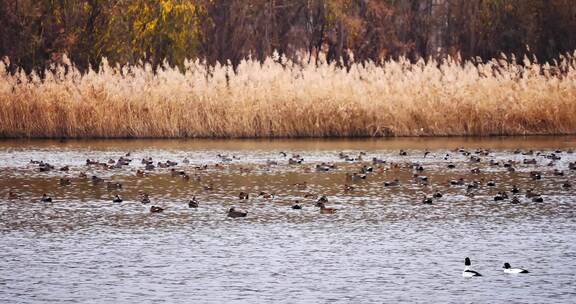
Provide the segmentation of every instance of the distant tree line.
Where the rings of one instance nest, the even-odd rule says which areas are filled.
[[[324,51],[327,59],[344,65],[353,58],[357,61],[369,60],[376,61],[404,56],[412,60],[460,53],[463,58],[489,58],[503,54],[532,54],[542,62],[552,60],[560,54],[576,49],[576,2],[571,0],[119,0],[0,0],[0,56],[7,56],[14,65],[29,71],[35,69],[41,70],[61,60],[66,53],[82,71],[90,65],[97,67],[104,56],[111,62],[119,64],[149,62],[155,66],[166,60],[170,65],[183,66],[185,58],[199,58],[211,64],[230,62],[235,65],[246,56],[263,60],[275,51],[291,59],[302,54],[314,55]]]

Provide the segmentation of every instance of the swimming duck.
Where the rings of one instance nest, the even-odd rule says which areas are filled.
[[[291,206],[291,209],[297,210],[301,210],[302,209],[302,205],[300,205],[298,200],[296,200],[294,205]]]
[[[18,199],[19,197],[20,196],[13,191],[11,189],[8,193],[7,198],[10,199]]]
[[[295,158],[290,158],[288,161],[289,165],[293,165],[302,164],[303,160],[302,158],[297,159]]]
[[[515,194],[516,194],[520,192],[520,190],[515,184],[512,188],[511,192]]]
[[[394,181],[388,181],[384,183],[384,186],[388,187],[393,186],[398,186],[399,184],[399,180],[397,179],[392,180]]]
[[[293,184],[298,188],[296,189],[303,190],[307,189],[307,182],[305,181],[301,183],[299,183]]]
[[[122,188],[122,184],[119,182],[107,182],[107,189],[110,190],[116,189],[120,189]]]
[[[508,199],[508,195],[504,192],[498,192],[496,196],[494,196],[494,201],[501,201],[507,199]]]
[[[227,216],[232,218],[245,217],[247,216],[247,212],[235,210],[235,207],[231,207],[228,212],[227,215]]]
[[[464,178],[460,178],[457,180],[452,180],[450,181],[450,185],[464,185],[465,183]]]
[[[344,191],[346,192],[350,192],[354,191],[355,188],[353,186],[346,184],[344,186]]]
[[[164,208],[156,206],[151,206],[150,208],[150,212],[153,213],[159,213],[164,211]]]
[[[148,193],[143,193],[142,196],[141,203],[143,204],[147,204],[151,202],[151,199],[150,201]]]
[[[52,198],[48,196],[45,194],[44,193],[41,199],[41,202],[52,202]]]
[[[262,190],[259,194],[259,196],[260,196],[266,199],[273,199],[275,195],[274,193],[262,192]]]
[[[475,271],[470,269],[471,263],[470,259],[467,256],[465,259],[465,268],[462,275],[466,278],[471,277],[483,276],[481,274]]]
[[[122,198],[117,194],[117,196],[116,194],[113,200],[111,200],[115,203],[118,203],[123,202]]]
[[[496,186],[496,183],[493,181],[488,181],[486,185],[491,187]]]
[[[199,202],[194,195],[193,197],[190,201],[189,199],[188,206],[190,208],[198,208],[199,206]]]
[[[320,207],[321,204],[324,204],[328,202],[328,198],[324,195],[320,197],[316,203],[315,207]]]
[[[540,194],[536,193],[531,189],[528,189],[525,194],[527,198],[532,198],[540,196]]]
[[[511,200],[510,202],[513,204],[518,204],[520,203],[520,199],[519,201],[518,197],[514,196]]]
[[[565,181],[567,182],[563,183],[562,188],[567,189],[572,187],[571,183],[569,181]]]
[[[361,168],[360,172],[363,174],[370,173],[374,171],[373,167],[365,165]]]
[[[508,263],[504,263],[503,269],[504,267],[504,273],[514,274],[525,273],[529,273],[529,271],[524,269],[518,268],[511,268],[510,264]]]
[[[62,167],[58,170],[66,172],[69,171],[69,165],[68,167],[67,165]]]
[[[443,197],[443,194],[440,192],[438,191],[434,193],[433,196],[435,198],[439,198]]]
[[[359,181],[367,178],[367,175],[365,174],[351,173],[353,174],[347,173],[346,174],[346,180],[351,181]]]
[[[316,204],[319,208],[320,206],[320,213],[323,214],[333,214],[337,211],[336,210],[335,208],[327,208],[324,203],[320,202]]]
[[[103,182],[103,179],[97,176],[93,175],[91,178],[91,182],[94,184],[98,184]]]
[[[532,202],[542,202],[544,201],[542,197],[541,196],[537,196],[532,198]]]
[[[245,200],[249,199],[249,193],[243,191],[239,193],[239,199],[241,200]]]
[[[429,197],[427,197],[425,196],[422,201],[423,204],[431,204],[429,205],[433,204],[433,199]]]

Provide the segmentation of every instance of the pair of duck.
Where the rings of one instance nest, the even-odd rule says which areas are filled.
[[[465,259],[465,268],[462,274],[464,278],[483,276],[478,272],[470,269],[471,264],[471,260],[467,256]],[[529,271],[525,269],[519,268],[512,268],[510,264],[506,262],[503,267],[504,269],[504,273],[513,274],[522,274],[529,273]]]

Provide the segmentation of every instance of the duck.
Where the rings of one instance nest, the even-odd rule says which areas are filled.
[[[113,200],[111,200],[115,203],[118,203],[123,202],[122,198],[117,194],[117,196],[116,194]]]
[[[71,180],[68,178],[60,178],[59,183],[60,186],[66,186],[71,184]]]
[[[435,198],[442,198],[443,196],[444,195],[440,192],[438,191],[434,193],[433,196]]]
[[[563,183],[562,188],[567,189],[572,187],[571,183],[568,181],[567,181]]]
[[[235,207],[232,207],[228,210],[227,215],[229,217],[234,218],[245,217],[247,216],[247,212],[243,211],[236,210]]]
[[[535,192],[531,189],[528,189],[526,192],[525,196],[528,198],[532,198],[540,196],[541,195]]]
[[[515,194],[516,194],[520,192],[520,190],[515,184],[512,188],[511,192]]]
[[[324,204],[328,202],[328,198],[324,195],[322,196],[318,199],[318,200],[316,204],[316,207],[320,207],[321,204]]]
[[[512,268],[510,264],[508,263],[504,263],[503,269],[504,267],[504,273],[512,274],[529,273],[529,271],[525,269],[519,268]]]
[[[11,189],[8,193],[7,198],[12,200],[13,199],[18,199],[19,197],[19,195],[13,191]]]
[[[355,187],[347,184],[345,184],[344,187],[344,192],[350,192],[354,191]]]
[[[122,188],[122,184],[119,182],[107,182],[107,189],[110,190],[116,189],[120,189]]]
[[[481,274],[475,271],[470,269],[471,263],[469,257],[466,257],[465,260],[465,268],[462,274],[465,278],[482,276]]]
[[[241,200],[245,200],[249,199],[249,193],[243,191],[239,193],[239,199]]]
[[[164,211],[164,208],[156,206],[151,206],[150,208],[150,212],[153,213],[159,213]]]
[[[45,194],[44,193],[41,199],[41,202],[52,202],[52,198],[48,196]]]
[[[103,179],[95,175],[94,174],[91,178],[92,183],[94,184],[98,184],[103,182]]]
[[[332,214],[336,213],[336,209],[334,208],[327,208],[324,203],[320,202],[315,205],[318,207],[320,207],[320,213],[323,214]]]
[[[398,186],[399,184],[399,180],[397,179],[392,180],[394,181],[388,181],[384,183],[384,186],[388,187],[393,186]]]
[[[301,183],[297,183],[293,185],[299,190],[306,190],[307,188],[307,182],[305,181]]]
[[[302,209],[302,205],[300,205],[298,200],[296,200],[294,205],[291,206],[291,209],[297,210],[301,210]]]
[[[507,199],[508,199],[508,194],[507,196],[506,192],[498,192],[496,196],[494,196],[494,201],[501,201]]]
[[[349,181],[353,181],[353,182],[362,180],[367,178],[367,176],[366,174],[350,173],[346,173],[346,180]]]
[[[272,199],[276,196],[275,195],[274,193],[262,192],[262,190],[259,194],[259,196],[260,196],[266,199]]]
[[[451,180],[450,183],[450,185],[464,185],[465,183],[464,178],[460,178],[456,180]]]
[[[427,197],[425,196],[422,201],[423,204],[429,204],[429,205],[433,204],[433,199],[431,197]]]
[[[521,202],[518,197],[514,196],[511,200],[512,205],[513,204],[517,204],[521,203]]]
[[[196,198],[194,195],[192,199],[188,201],[188,207],[191,208],[198,208],[199,206],[199,202]]]
[[[145,192],[142,196],[141,203],[143,204],[147,204],[151,202],[151,201],[148,194],[146,193]]]

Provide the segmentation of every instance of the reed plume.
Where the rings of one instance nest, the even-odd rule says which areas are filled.
[[[576,134],[576,53],[561,56],[553,65],[537,63],[526,58],[522,64],[514,63],[516,59],[503,57],[485,62],[462,61],[458,58],[412,62],[404,59],[379,63],[352,63],[347,70],[327,61],[304,58],[295,62],[282,58],[269,58],[264,62],[248,59],[241,62],[235,70],[229,65],[208,66],[199,60],[187,60],[183,71],[165,65],[154,71],[149,64],[112,67],[104,59],[99,69],[82,73],[69,61],[45,71],[43,76],[21,72],[9,73],[9,60],[0,61],[0,137],[106,137],[301,137],[414,136]]]

